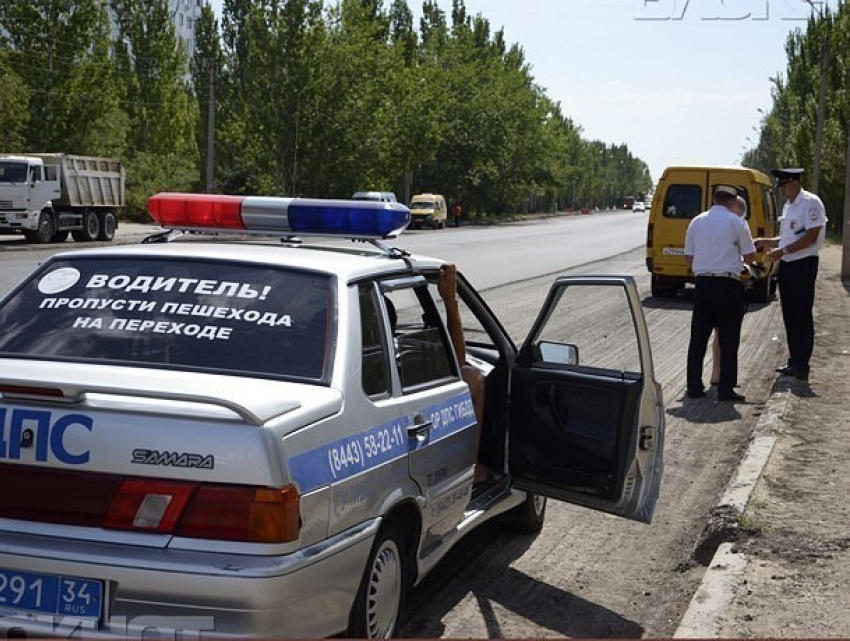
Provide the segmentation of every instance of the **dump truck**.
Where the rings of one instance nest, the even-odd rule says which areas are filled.
[[[0,234],[21,233],[32,243],[63,242],[70,235],[77,241],[112,241],[118,225],[119,214],[125,203],[125,172],[120,159],[73,155],[61,153],[29,153],[17,155],[0,154]]]

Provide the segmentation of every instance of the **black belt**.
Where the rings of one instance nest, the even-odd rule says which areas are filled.
[[[739,281],[741,280],[740,274],[733,272],[718,272],[714,273],[699,273],[695,275],[698,277],[723,278],[727,278]]]

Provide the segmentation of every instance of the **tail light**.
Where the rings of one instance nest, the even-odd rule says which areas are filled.
[[[278,490],[222,486],[202,486],[187,508],[175,533],[180,536],[223,540],[274,543],[292,541],[298,538],[300,524],[298,493],[292,486]]]
[[[279,543],[297,540],[300,530],[300,504],[297,490],[290,486],[280,489],[139,478],[123,478],[116,475],[51,469],[26,465],[0,464],[0,518],[156,533],[207,539],[263,543]]]
[[[104,522],[104,527],[169,533],[183,537],[263,543],[279,543],[296,540],[299,534],[300,522],[298,492],[293,488],[274,489],[239,486],[165,482],[154,480],[125,479],[112,501]]]
[[[653,236],[653,225],[654,224],[650,223],[647,228],[647,245],[646,243],[647,248],[651,249],[652,248]]]

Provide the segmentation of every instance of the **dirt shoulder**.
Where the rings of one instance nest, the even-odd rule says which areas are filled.
[[[747,565],[738,584],[731,604],[719,623],[718,637],[850,637],[850,517],[850,467],[850,403],[848,399],[850,368],[850,282],[843,283],[840,276],[842,246],[830,246],[822,250],[815,309],[816,339],[809,383],[779,379],[775,389],[785,386],[789,393],[785,411],[776,429],[777,441],[741,520],[755,534],[738,542],[733,549]]]

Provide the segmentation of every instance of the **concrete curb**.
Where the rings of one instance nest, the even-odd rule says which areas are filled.
[[[675,633],[672,638],[708,638],[717,636],[720,620],[731,603],[747,569],[749,558],[734,551],[734,544],[726,542],[718,547]],[[745,511],[757,483],[773,451],[790,398],[790,386],[786,385],[774,392],[765,404],[765,408],[756,425],[746,453],[719,502],[718,508],[732,507],[739,516]]]

